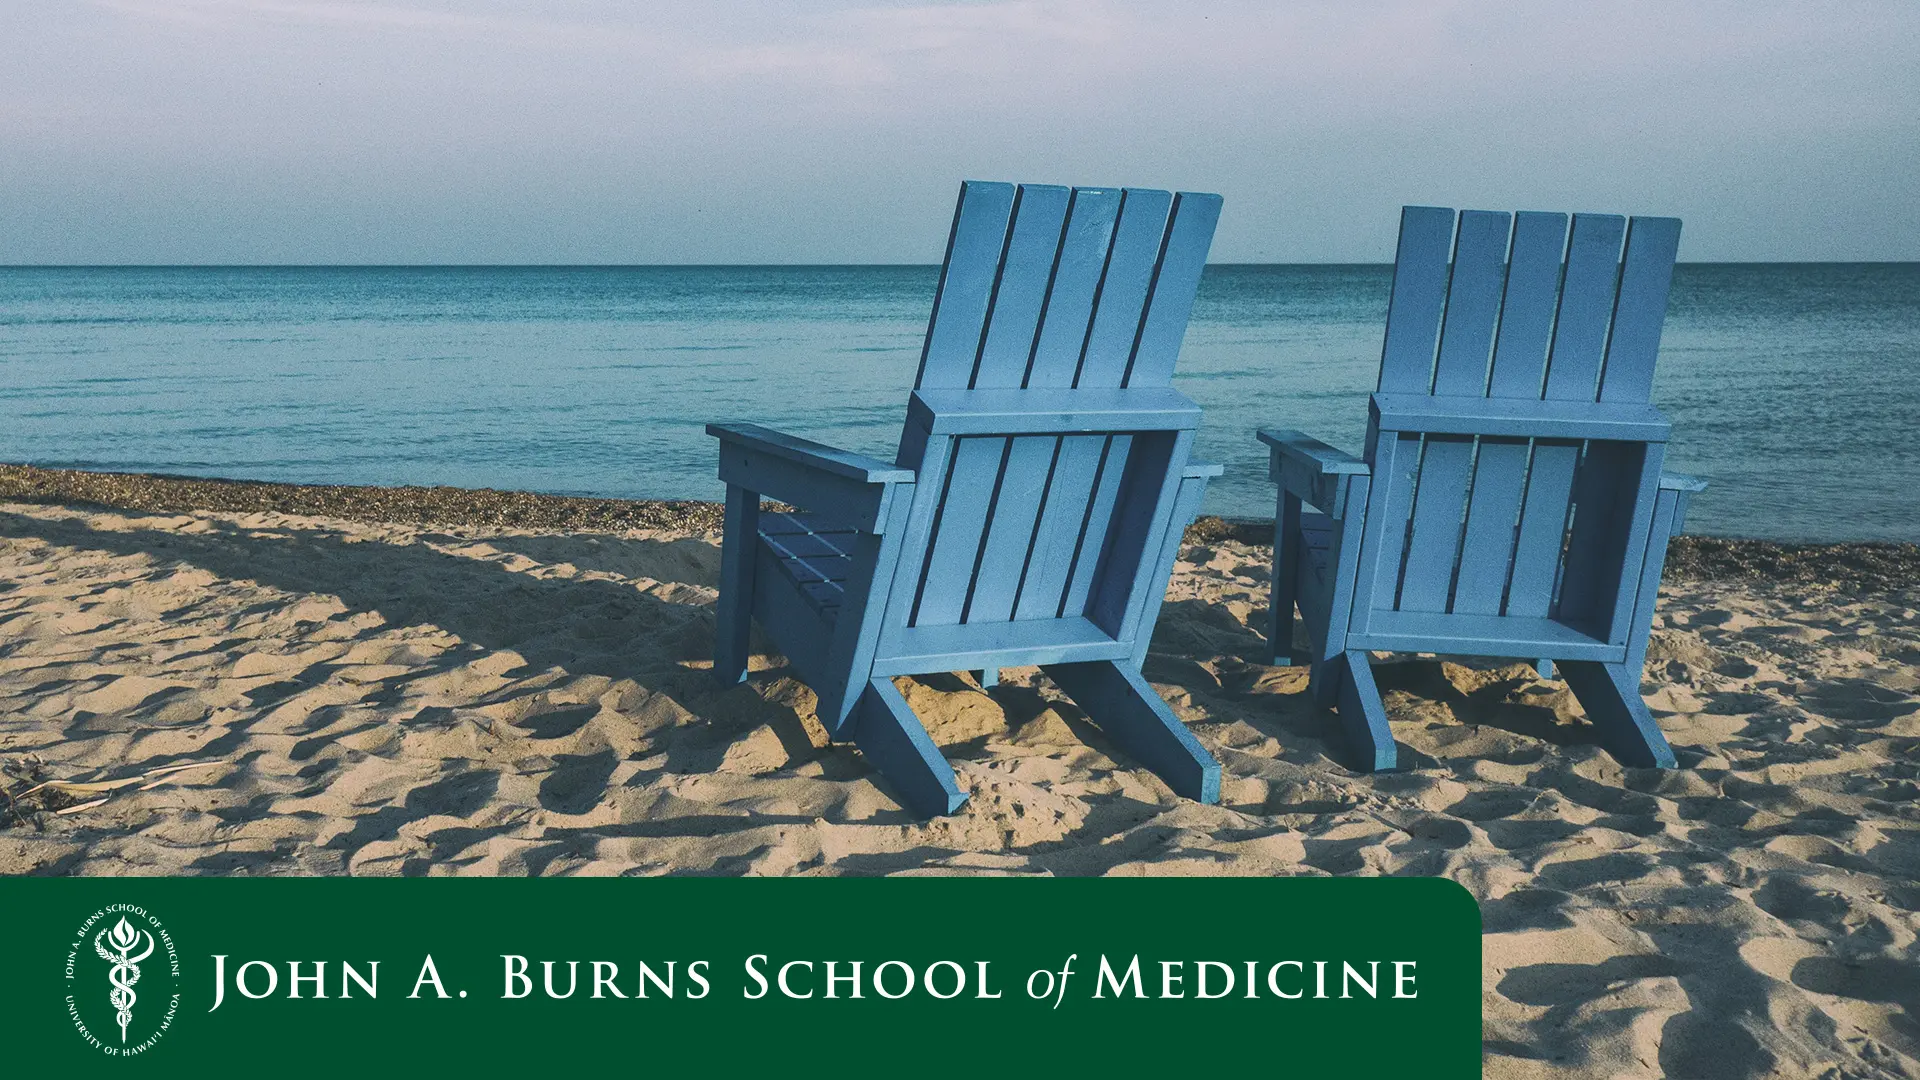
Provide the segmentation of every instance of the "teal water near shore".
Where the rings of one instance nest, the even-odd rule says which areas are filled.
[[[444,484],[618,497],[718,498],[714,445],[701,429],[710,420],[751,420],[891,459],[936,280],[936,267],[0,268],[0,460],[48,466],[350,484]],[[1920,264],[1684,264],[1677,271],[1655,394],[1676,425],[1668,465],[1712,480],[1690,516],[1689,531],[1784,540],[1920,539]],[[1214,266],[1207,270],[1175,383],[1208,410],[1198,453],[1227,467],[1208,495],[1208,512],[1271,517],[1274,497],[1255,427],[1295,426],[1357,452],[1377,365],[1391,269],[1383,266]]]

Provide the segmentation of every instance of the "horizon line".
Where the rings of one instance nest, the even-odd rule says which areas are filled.
[[[431,262],[409,263],[367,262],[237,262],[233,263],[167,262],[129,262],[121,263],[0,263],[0,270],[75,270],[168,269],[176,270],[291,269],[483,270],[518,269],[859,269],[869,268],[938,269],[941,263],[905,262],[623,263],[603,262]],[[1688,266],[1897,266],[1920,265],[1920,258],[1867,260],[1855,259],[1801,259],[1680,260],[1675,265]],[[1393,261],[1235,261],[1207,262],[1206,268],[1295,267],[1393,267]]]

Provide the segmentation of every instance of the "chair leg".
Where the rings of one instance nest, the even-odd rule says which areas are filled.
[[[1539,658],[1535,664],[1536,672],[1539,679],[1545,680],[1554,678],[1555,674],[1554,662],[1549,658]]]
[[[759,494],[734,485],[728,485],[726,494],[720,587],[716,610],[713,675],[722,685],[734,685],[744,680],[748,661],[754,586],[754,567],[758,537]]]
[[[1677,765],[1676,757],[1648,711],[1639,693],[1639,667],[1630,671],[1626,665],[1586,661],[1564,661],[1560,664],[1563,677],[1596,728],[1603,746],[1621,763],[1629,766],[1671,768]]]
[[[999,681],[999,668],[988,668],[977,671],[978,682],[982,689],[989,689],[997,685]]]
[[[1294,662],[1292,644],[1299,562],[1303,541],[1300,531],[1301,499],[1283,489],[1275,527],[1275,549],[1270,586],[1269,639],[1270,660],[1273,666],[1291,666]]]
[[[1344,653],[1330,658],[1311,660],[1309,667],[1309,694],[1316,707],[1332,710],[1337,707],[1346,664]]]
[[[1397,762],[1396,746],[1382,701],[1371,671],[1369,654],[1361,650],[1349,650],[1340,657],[1338,714],[1356,753],[1359,767],[1367,772],[1393,769]]]
[[[857,705],[852,733],[856,746],[888,782],[907,809],[925,818],[954,813],[968,798],[958,789],[952,770],[903,697],[888,677],[871,678]]]
[[[1204,804],[1219,802],[1220,766],[1138,672],[1114,660],[1047,665],[1042,670],[1086,712],[1105,734],[1127,754],[1161,777],[1176,793]]]

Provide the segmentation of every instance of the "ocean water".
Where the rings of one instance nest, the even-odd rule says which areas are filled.
[[[0,268],[0,460],[51,466],[308,482],[479,486],[620,497],[719,498],[709,420],[748,420],[891,459],[938,272],[932,267],[341,268]],[[1685,264],[1677,269],[1654,396],[1675,424],[1667,465],[1711,480],[1689,517],[1690,532],[1790,540],[1920,539],[1920,264]],[[1391,269],[1383,266],[1213,266],[1206,272],[1175,383],[1208,411],[1197,453],[1227,466],[1208,494],[1208,512],[1271,517],[1275,501],[1255,427],[1293,426],[1357,452],[1377,367]]]

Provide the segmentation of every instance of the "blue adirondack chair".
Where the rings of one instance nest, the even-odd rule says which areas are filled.
[[[747,424],[713,424],[727,496],[714,671],[724,684],[745,678],[750,619],[757,622],[818,696],[818,718],[835,739],[851,738],[909,808],[928,816],[954,812],[964,801],[951,769],[890,679],[898,675],[975,671],[990,686],[1003,666],[1039,665],[1119,747],[1187,798],[1217,802],[1220,768],[1139,674],[1185,526],[1218,466],[1188,463],[1200,410],[1169,384],[1221,204],[1217,195],[972,182],[963,185],[895,464],[879,461]],[[762,496],[795,506],[796,513],[762,513]]]
[[[1676,219],[1595,215],[1562,214],[1461,212],[1410,206],[1403,211],[1378,389],[1372,397],[1364,461],[1295,431],[1262,430],[1279,490],[1270,638],[1277,662],[1310,661],[1312,695],[1336,710],[1366,767],[1393,768],[1396,747],[1369,664],[1370,650],[1534,659],[1547,675],[1555,662],[1609,751],[1626,765],[1672,767],[1676,758],[1640,698],[1640,679],[1668,538],[1681,530],[1688,501],[1705,483],[1661,471],[1670,425],[1649,399],[1680,227]],[[1296,603],[1312,647],[1304,658],[1291,651]]]

